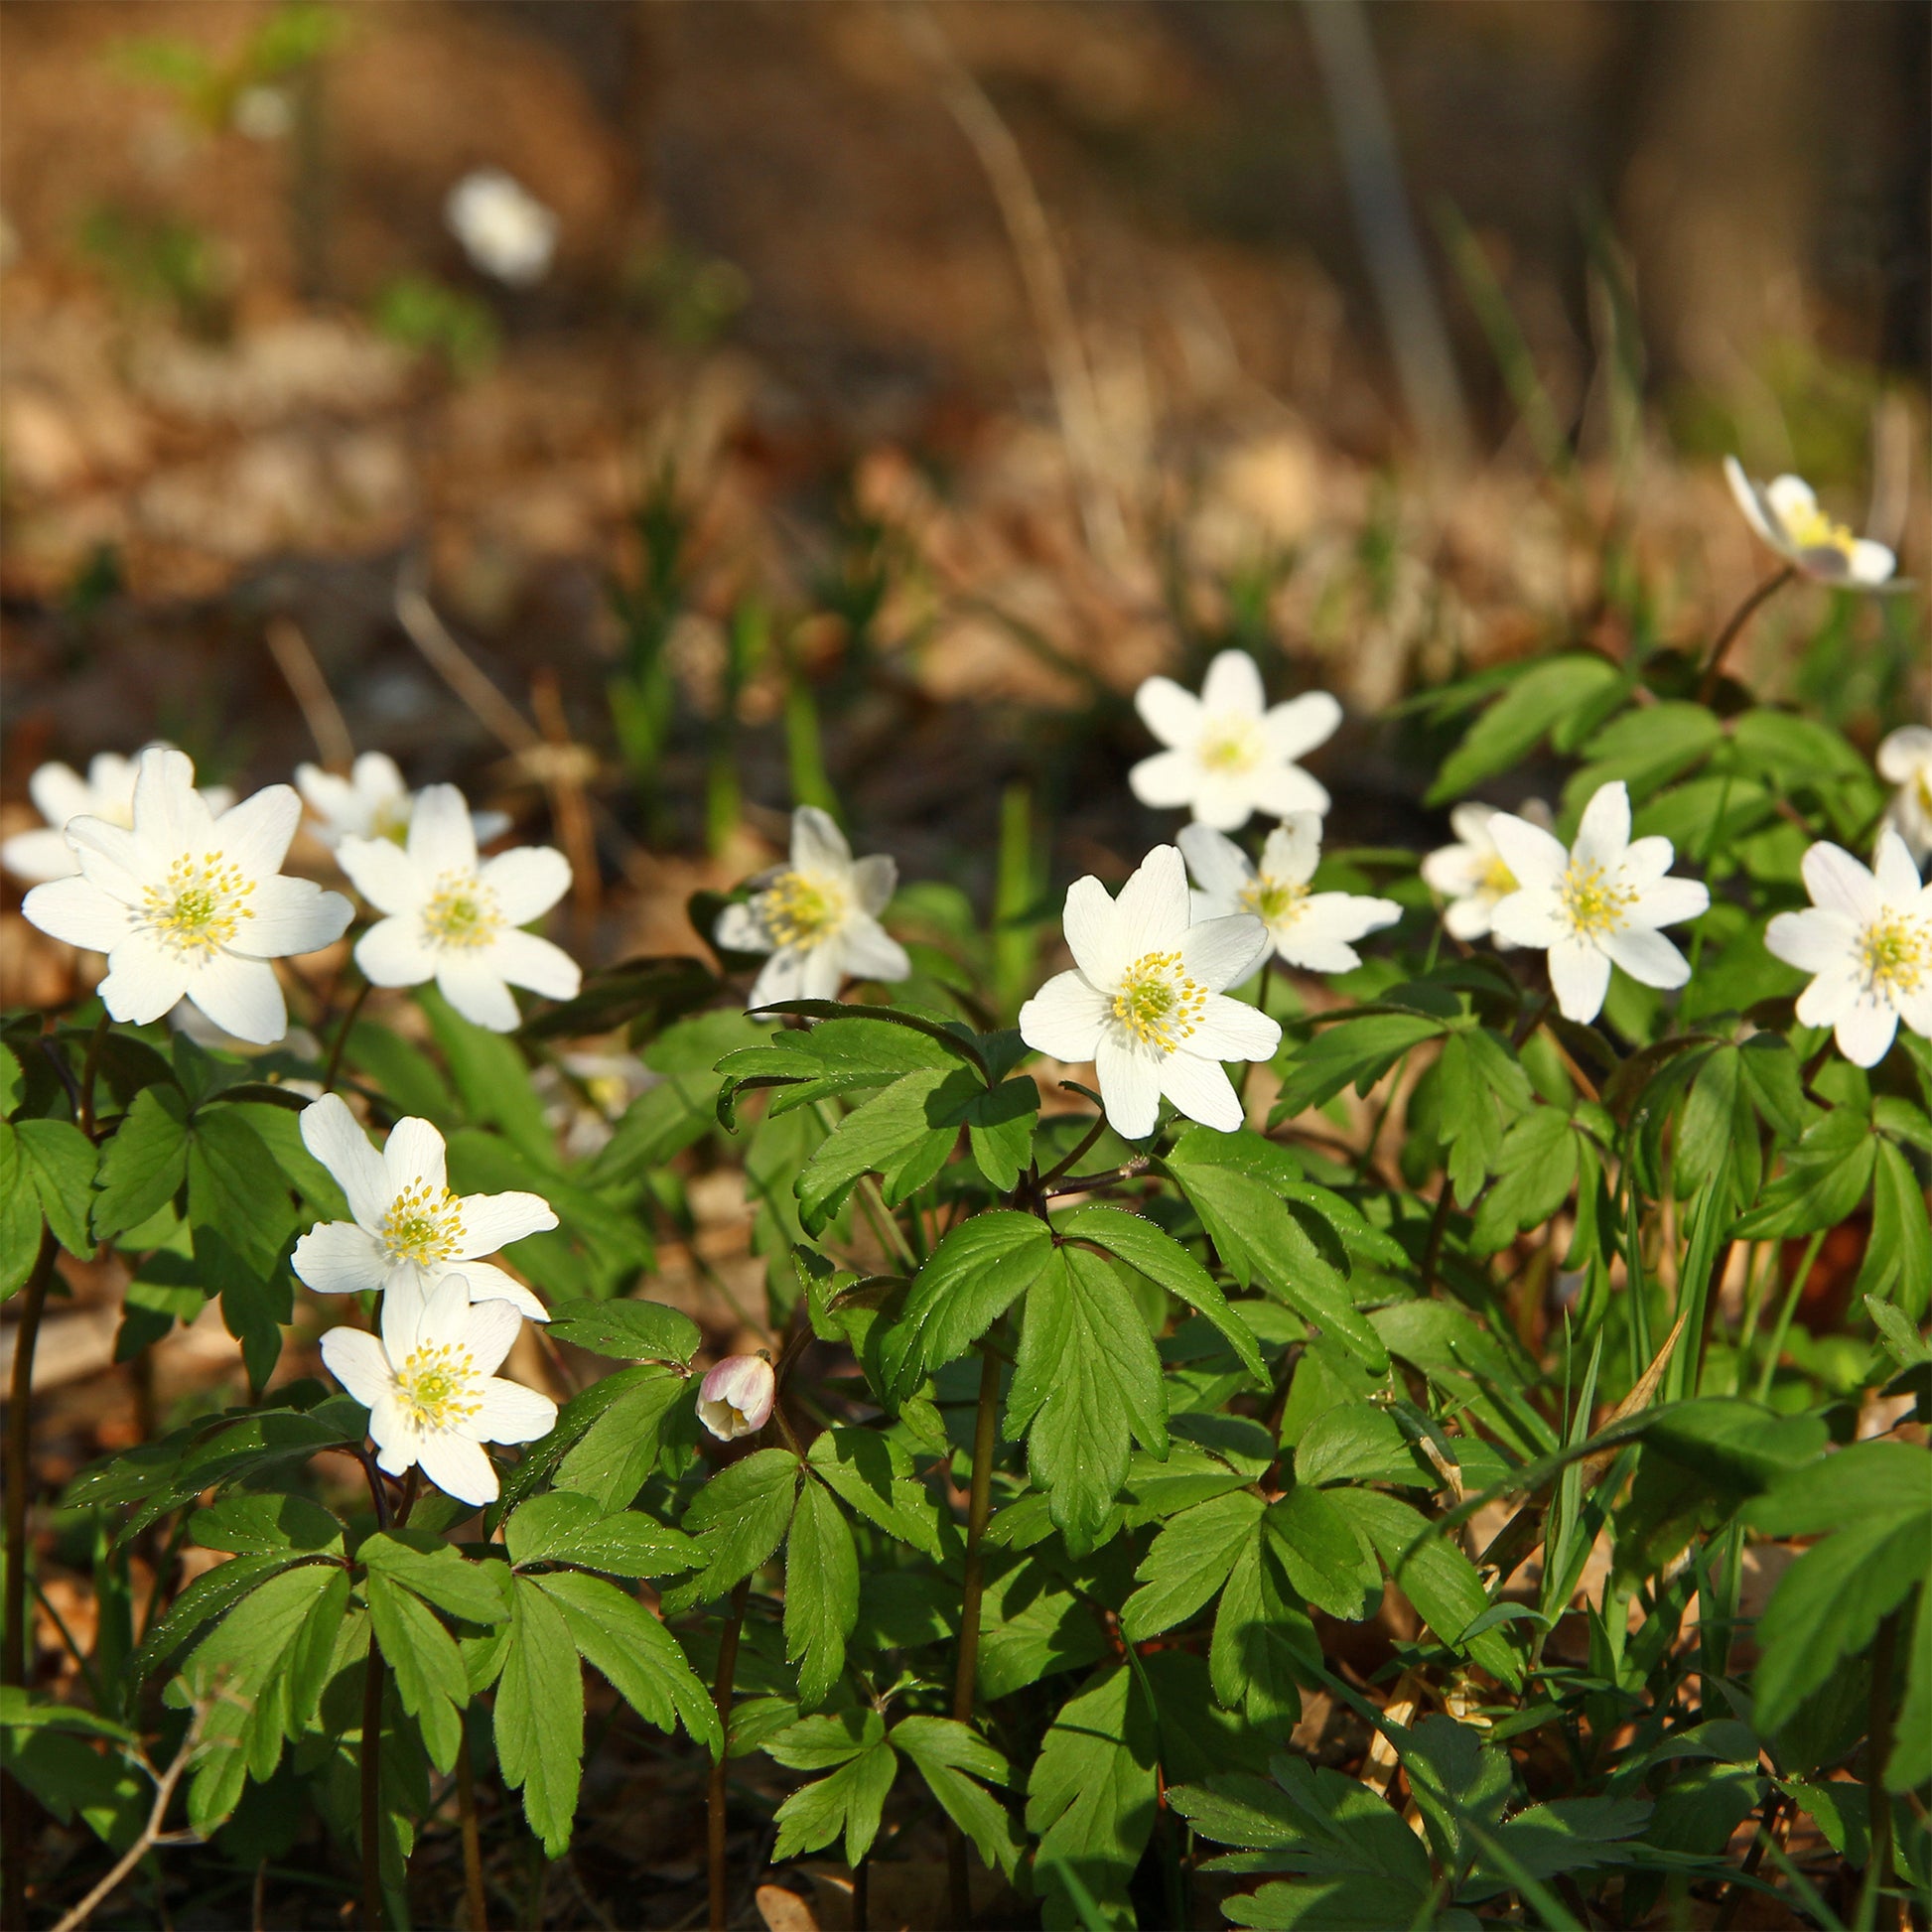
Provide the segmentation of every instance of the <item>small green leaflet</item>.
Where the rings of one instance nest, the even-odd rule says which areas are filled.
[[[859,1573],[857,1551],[846,1519],[826,1486],[809,1479],[802,1486],[789,1529],[783,1614],[787,1658],[799,1666],[798,1695],[801,1708],[810,1711],[823,1701],[843,1670],[846,1640],[853,1628],[859,1608]]]
[[[540,1581],[517,1577],[513,1588],[513,1607],[495,1695],[492,1731],[505,1784],[522,1790],[525,1816],[549,1858],[558,1858],[569,1843],[579,1790],[583,1749],[584,1694],[578,1650],[564,1613]]]

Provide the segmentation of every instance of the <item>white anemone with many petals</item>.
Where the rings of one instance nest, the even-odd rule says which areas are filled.
[[[1879,774],[1897,788],[1887,810],[1887,821],[1896,828],[1915,858],[1922,863],[1932,855],[1932,727],[1912,726],[1894,730],[1879,745],[1875,759]]]
[[[569,889],[572,869],[562,853],[548,847],[519,847],[481,861],[470,810],[456,786],[432,785],[419,794],[403,847],[385,839],[345,838],[338,849],[338,861],[363,897],[385,915],[356,943],[355,961],[372,985],[404,988],[434,980],[454,1009],[475,1024],[500,1033],[520,1024],[511,985],[556,999],[573,998],[581,986],[581,970],[559,946],[520,928],[549,910]]]
[[[384,754],[370,751],[357,756],[347,778],[307,761],[296,766],[295,783],[310,811],[312,829],[323,842],[334,849],[345,837],[386,840],[404,845],[417,801],[394,760]],[[479,847],[501,834],[511,823],[505,813],[472,810],[472,829]]]
[[[1312,894],[1308,886],[1319,862],[1321,821],[1312,811],[1293,814],[1269,835],[1258,866],[1231,839],[1203,824],[1182,829],[1177,840],[1196,885],[1190,903],[1195,922],[1240,913],[1251,913],[1264,923],[1275,955],[1286,965],[1311,972],[1341,973],[1362,963],[1351,942],[1399,921],[1402,908],[1394,900],[1333,891]]]
[[[85,778],[64,762],[54,761],[39,766],[28,780],[29,797],[46,822],[44,827],[13,835],[0,844],[0,865],[31,885],[78,874],[79,862],[64,831],[68,824],[78,817],[92,817],[122,828],[131,828],[138,761],[114,753],[101,753],[90,759]],[[233,804],[234,793],[226,786],[203,787],[201,797],[216,816]]]
[[[70,944],[107,955],[108,971],[98,990],[110,1016],[140,1025],[161,1018],[186,997],[223,1032],[259,1045],[282,1038],[288,1027],[285,1001],[270,960],[317,950],[342,936],[353,912],[346,898],[279,872],[300,817],[300,800],[288,785],[272,785],[216,816],[194,786],[193,760],[177,750],[155,747],[140,755],[129,827],[87,815],[70,820],[65,831],[80,862],[80,874],[40,885],[26,896],[21,909],[32,924]]]
[[[533,1390],[494,1374],[515,1339],[520,1317],[502,1301],[472,1304],[461,1275],[447,1275],[427,1299],[385,1301],[380,1335],[345,1325],[326,1332],[320,1344],[324,1362],[343,1387],[369,1411],[368,1431],[382,1470],[397,1476],[418,1465],[432,1484],[458,1500],[480,1508],[499,1495],[498,1475],[483,1445],[526,1443],[547,1435],[556,1423],[556,1404]]]
[[[1568,849],[1552,834],[1511,813],[1499,812],[1490,821],[1491,835],[1519,887],[1493,907],[1493,930],[1518,945],[1548,952],[1551,983],[1563,1016],[1580,1024],[1594,1020],[1603,1006],[1613,964],[1646,986],[1679,988],[1690,979],[1689,963],[1658,928],[1697,917],[1709,907],[1709,890],[1699,882],[1667,876],[1675,857],[1672,843],[1659,835],[1632,840],[1628,791],[1621,780],[1599,787],[1586,806],[1574,846]]]
[[[1860,537],[1822,510],[1810,485],[1794,475],[1782,475],[1762,486],[1750,479],[1734,456],[1725,458],[1725,475],[1738,506],[1758,537],[1800,572],[1819,581],[1854,589],[1903,588],[1894,582],[1895,555],[1886,545]]]
[[[1491,830],[1499,808],[1479,801],[1463,801],[1452,808],[1449,821],[1456,842],[1429,853],[1419,867],[1424,882],[1447,901],[1443,916],[1445,929],[1466,944],[1490,936],[1500,950],[1513,950],[1513,942],[1493,932],[1493,910],[1502,899],[1518,890],[1518,882],[1504,860]],[[1548,806],[1535,798],[1526,800],[1519,816],[1548,831],[1552,822]]]
[[[1073,883],[1065,900],[1063,926],[1075,968],[1054,977],[1020,1010],[1019,1027],[1027,1045],[1064,1061],[1093,1061],[1108,1121],[1125,1138],[1139,1140],[1154,1132],[1164,1096],[1184,1116],[1223,1132],[1235,1131],[1245,1116],[1223,1061],[1270,1059],[1281,1039],[1280,1026],[1255,1008],[1226,997],[1223,988],[1243,981],[1258,967],[1272,942],[1260,918],[1246,912],[1194,921],[1181,853],[1172,845],[1152,851],[1115,897],[1091,875]]]
[[[344,1189],[352,1220],[318,1223],[296,1243],[293,1270],[311,1289],[323,1294],[380,1292],[419,1304],[451,1274],[463,1275],[473,1300],[504,1302],[535,1320],[548,1319],[548,1311],[534,1294],[505,1270],[482,1259],[516,1241],[558,1225],[558,1216],[541,1196],[527,1191],[456,1196],[447,1185],[446,1144],[434,1125],[413,1117],[399,1120],[379,1153],[340,1096],[328,1093],[303,1110],[300,1123],[304,1144]]]
[[[1766,948],[1776,957],[1814,976],[1796,1003],[1796,1016],[1804,1026],[1833,1028],[1839,1050],[1861,1068],[1875,1065],[1891,1048],[1900,1022],[1918,1035],[1932,1037],[1932,886],[1924,885],[1902,838],[1889,826],[1881,833],[1871,870],[1835,844],[1816,842],[1807,851],[1801,866],[1812,908],[1776,915],[1766,928]]]
[[[1258,666],[1247,652],[1227,649],[1212,659],[1198,697],[1165,676],[1150,677],[1138,689],[1135,702],[1143,722],[1166,749],[1136,763],[1129,775],[1135,796],[1152,807],[1188,807],[1194,820],[1222,831],[1237,831],[1256,812],[1280,818],[1301,810],[1325,813],[1330,802],[1326,789],[1294,761],[1329,739],[1341,722],[1341,707],[1330,694],[1317,692],[1268,707]]]
[[[794,810],[788,863],[754,878],[750,900],[724,908],[713,929],[718,945],[733,951],[771,954],[752,988],[748,1004],[753,1010],[781,1001],[834,998],[847,977],[895,983],[910,976],[909,958],[877,920],[897,886],[897,866],[890,857],[873,855],[855,861],[845,837],[826,811],[805,805]]]

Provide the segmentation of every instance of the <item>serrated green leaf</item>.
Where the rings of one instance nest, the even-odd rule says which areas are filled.
[[[608,1514],[630,1504],[657,1462],[664,1426],[673,1408],[691,1396],[691,1382],[673,1370],[652,1365],[618,1372],[593,1385],[567,1405],[550,1440],[565,1446],[553,1465],[556,1486],[583,1494]],[[540,1444],[525,1459],[547,1460],[546,1446]]]
[[[543,1586],[554,1579],[533,1580],[515,1579],[507,1641],[497,1681],[492,1725],[498,1762],[506,1786],[521,1789],[526,1819],[551,1859],[560,1857],[570,1840],[579,1790],[583,1749],[584,1694],[578,1649],[563,1611]]]
[[[1474,722],[1454,752],[1446,760],[1425,802],[1438,805],[1519,762],[1547,734],[1618,685],[1620,674],[1606,659],[1574,652],[1531,664]]]
[[[452,1768],[463,1733],[458,1711],[469,1702],[470,1692],[464,1662],[451,1635],[423,1601],[378,1569],[367,1578],[367,1597],[378,1644],[391,1671],[404,1712],[416,1720],[431,1761],[444,1773]]]
[[[702,1331],[687,1315],[664,1305],[636,1300],[600,1301],[584,1299],[558,1305],[551,1311],[548,1334],[609,1358],[636,1362],[665,1362],[687,1367],[703,1340]]]
[[[1446,1644],[1461,1648],[1489,1674],[1512,1687],[1522,1682],[1522,1663],[1500,1629],[1489,1629],[1468,1638],[1467,1629],[1489,1606],[1489,1598],[1473,1564],[1463,1552],[1408,1505],[1374,1490],[1351,1491],[1346,1501],[1353,1521],[1361,1528],[1423,1619]]]
[[[511,1613],[509,1569],[499,1560],[474,1560],[425,1532],[401,1528],[368,1537],[359,1547],[356,1558],[371,1571],[386,1574],[439,1608],[468,1622],[496,1623]]]
[[[191,1539],[206,1548],[237,1554],[303,1554],[342,1550],[343,1528],[334,1514],[303,1496],[289,1493],[234,1495],[195,1513],[188,1523]]]
[[[687,1508],[681,1528],[699,1544],[706,1567],[701,1575],[680,1591],[695,1601],[710,1601],[758,1569],[775,1553],[791,1522],[800,1472],[800,1459],[789,1449],[768,1448],[728,1465],[703,1484]]]
[[[788,1535],[783,1618],[787,1659],[799,1666],[799,1704],[806,1711],[820,1704],[842,1674],[847,1637],[851,1633],[859,1607],[859,1563],[850,1528],[832,1495],[821,1483],[809,1479],[802,1485]]]
[[[187,1100],[178,1088],[166,1083],[141,1089],[100,1155],[92,1212],[95,1238],[105,1240],[145,1220],[172,1199],[186,1177],[189,1140]]]
[[[880,1352],[888,1385],[900,1399],[936,1368],[960,1356],[1041,1275],[1053,1253],[1050,1231],[1035,1215],[996,1208],[971,1217],[943,1238],[917,1273],[900,1313]]]
[[[1241,1554],[1257,1541],[1264,1504],[1259,1496],[1245,1489],[1225,1493],[1171,1517],[1155,1538],[1135,1574],[1140,1586],[1120,1612],[1122,1631],[1129,1641],[1140,1642],[1192,1617],[1220,1590]]]
[[[1268,1506],[1263,1518],[1264,1534],[1293,1586],[1309,1601],[1338,1617],[1355,1621],[1370,1614],[1380,1594],[1381,1574],[1366,1546],[1331,1493],[1296,1483]]]
[[[13,1132],[23,1174],[37,1196],[42,1214],[63,1248],[78,1259],[91,1259],[94,1250],[88,1227],[97,1158],[93,1144],[72,1123],[49,1118],[32,1118],[15,1122]]]
[[[505,1520],[504,1540],[512,1565],[519,1567],[548,1562],[624,1577],[659,1577],[695,1567],[700,1555],[690,1538],[638,1511],[604,1512],[591,1498],[565,1489],[527,1499]]]

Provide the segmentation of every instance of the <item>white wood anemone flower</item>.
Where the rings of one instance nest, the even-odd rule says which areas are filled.
[[[1724,473],[1744,518],[1763,542],[1806,576],[1839,587],[1869,590],[1906,588],[1894,578],[1896,556],[1886,545],[1858,536],[1820,508],[1812,487],[1795,475],[1782,475],[1762,486],[1748,477],[1734,456],[1726,456]]]
[[[34,887],[21,906],[29,921],[60,940],[107,955],[108,971],[97,990],[113,1019],[138,1025],[155,1021],[186,997],[223,1032],[259,1045],[279,1040],[287,1032],[287,1008],[271,960],[318,950],[341,937],[353,913],[347,898],[279,872],[300,818],[300,800],[289,785],[272,785],[216,816],[194,786],[193,760],[177,750],[150,747],[139,759],[129,828],[90,815],[71,819],[65,831],[79,860],[81,873]]]
[[[320,1344],[324,1362],[343,1387],[369,1411],[368,1431],[380,1469],[397,1476],[419,1464],[429,1481],[455,1499],[479,1508],[496,1499],[500,1489],[496,1469],[483,1445],[526,1443],[547,1435],[556,1423],[557,1405],[531,1389],[494,1374],[516,1337],[521,1319],[507,1304],[495,1301],[473,1304],[460,1274],[445,1277],[426,1301],[384,1303],[381,1335],[343,1325],[326,1332]]]
[[[1894,730],[1878,746],[1875,762],[1880,775],[1898,788],[1885,814],[1920,863],[1932,856],[1932,728],[1913,726]]]
[[[311,827],[323,843],[335,849],[345,837],[386,839],[398,845],[405,844],[416,801],[395,761],[383,753],[369,752],[357,756],[346,778],[308,761],[296,766],[295,783],[311,813]],[[472,828],[479,847],[505,832],[511,820],[501,812],[471,810]]]
[[[1194,922],[1181,852],[1166,844],[1151,851],[1114,898],[1092,875],[1075,882],[1066,895],[1062,927],[1076,966],[1050,980],[1020,1010],[1019,1029],[1028,1046],[1066,1062],[1094,1061],[1108,1123],[1124,1138],[1140,1141],[1154,1132],[1164,1096],[1185,1117],[1226,1133],[1243,1125],[1243,1108],[1222,1062],[1268,1060],[1278,1047],[1282,1031],[1275,1020],[1223,993],[1255,972],[1272,942],[1260,918],[1245,912]]]
[[[784,1000],[835,998],[845,977],[893,983],[909,977],[911,962],[877,919],[897,889],[897,866],[892,858],[876,855],[856,860],[836,823],[822,809],[803,805],[793,812],[788,863],[755,877],[749,901],[726,907],[715,922],[714,937],[727,950],[771,954],[752,987],[747,1006],[754,1010]]]
[[[446,201],[445,221],[476,267],[511,287],[528,287],[542,280],[551,266],[558,233],[558,216],[517,181],[499,168],[484,168],[470,173],[452,189]]]
[[[79,862],[64,831],[69,822],[85,815],[125,829],[132,826],[137,760],[111,752],[92,757],[84,778],[65,762],[54,761],[41,765],[28,780],[29,797],[46,822],[44,827],[15,835],[0,843],[0,865],[31,885],[78,874]],[[204,787],[200,794],[211,812],[219,816],[234,802],[234,792],[226,786]]]
[[[1308,887],[1319,861],[1321,821],[1313,812],[1299,812],[1269,834],[1258,867],[1229,837],[1198,823],[1182,829],[1177,841],[1198,889],[1191,895],[1191,914],[1195,923],[1236,913],[1251,913],[1264,923],[1274,954],[1287,966],[1317,973],[1340,973],[1359,967],[1360,957],[1350,942],[1400,921],[1402,907],[1391,899],[1334,892],[1311,893]]]
[[[697,1398],[697,1413],[706,1430],[725,1442],[759,1432],[768,1421],[775,1402],[775,1373],[769,1358],[761,1353],[731,1356],[713,1366],[702,1379]]]
[[[431,785],[417,796],[405,843],[345,836],[337,849],[338,862],[363,897],[384,915],[356,942],[355,962],[373,986],[404,987],[434,981],[453,1007],[474,1024],[502,1033],[516,1028],[520,1018],[511,985],[555,999],[574,998],[581,986],[581,969],[559,946],[520,928],[549,910],[569,891],[572,875],[568,859],[551,847],[519,847],[480,861],[473,818],[460,791],[453,785]]]
[[[1443,912],[1444,924],[1452,937],[1469,944],[1489,936],[1500,950],[1514,950],[1513,942],[1493,932],[1492,923],[1495,904],[1518,889],[1518,882],[1504,860],[1492,834],[1491,823],[1500,808],[1477,801],[1463,801],[1452,808],[1449,821],[1456,842],[1427,854],[1419,867],[1424,882],[1448,902]],[[1526,800],[1519,816],[1547,831],[1553,823],[1549,808],[1541,799]]]
[[[1920,1036],[1932,1037],[1932,886],[1925,886],[1902,838],[1888,825],[1880,834],[1871,870],[1834,843],[1814,843],[1805,854],[1801,869],[1813,907],[1772,917],[1766,931],[1766,947],[1775,957],[1815,976],[1796,1002],[1796,1017],[1805,1027],[1832,1027],[1840,1052],[1859,1067],[1872,1067],[1890,1050],[1900,1022]]]
[[[422,1303],[451,1275],[462,1276],[474,1301],[500,1301],[533,1319],[548,1320],[548,1310],[529,1288],[483,1258],[533,1233],[558,1227],[558,1216],[541,1196],[525,1191],[456,1196],[447,1185],[446,1147],[442,1136],[429,1122],[412,1117],[399,1120],[379,1153],[340,1096],[328,1093],[304,1109],[299,1120],[305,1145],[343,1188],[353,1220],[316,1223],[298,1242],[291,1260],[295,1274],[322,1295],[381,1292],[399,1302]]]
[[[1585,808],[1574,846],[1567,850],[1553,834],[1511,813],[1499,812],[1489,822],[1490,833],[1519,887],[1492,908],[1492,930],[1516,945],[1547,951],[1551,984],[1564,1017],[1585,1024],[1597,1018],[1606,996],[1613,964],[1644,985],[1667,989],[1682,987],[1690,978],[1690,966],[1676,946],[1656,928],[1695,918],[1709,908],[1709,890],[1700,882],[1666,876],[1675,858],[1671,841],[1658,835],[1631,841],[1630,803],[1622,780],[1599,786]]]
[[[1331,803],[1326,789],[1294,761],[1329,739],[1341,723],[1341,706],[1331,695],[1319,691],[1268,707],[1258,666],[1247,652],[1227,649],[1212,659],[1198,697],[1165,676],[1149,677],[1137,690],[1135,704],[1144,723],[1166,749],[1136,763],[1128,777],[1135,796],[1150,807],[1188,807],[1194,820],[1222,831],[1237,831],[1255,813],[1284,818],[1300,810],[1325,813]]]

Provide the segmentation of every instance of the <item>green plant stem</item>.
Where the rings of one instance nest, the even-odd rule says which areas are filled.
[[[1760,583],[1740,604],[1717,638],[1708,659],[1697,689],[1697,702],[1708,705],[1715,694],[1726,654],[1747,621],[1771,597],[1797,577],[1796,565],[1788,564]]]
[[[95,1136],[94,1101],[101,1050],[109,1025],[109,1017],[104,1010],[89,1039],[82,1067],[77,1123],[82,1133],[92,1140]]]
[[[364,1677],[359,1769],[360,1796],[362,1896],[361,1913],[364,1932],[381,1932],[386,1922],[381,1876],[381,1788],[380,1747],[384,1686],[384,1665],[371,1613],[369,1623],[369,1646]]]
[[[368,981],[364,979],[354,995],[341,1023],[332,1045],[325,1072],[324,1091],[329,1093],[335,1089],[345,1047],[351,1032],[371,989]]]
[[[1901,1612],[1895,1608],[1881,1621],[1871,1655],[1865,1773],[1869,1828],[1869,1856],[1853,1922],[1855,1932],[1872,1932],[1877,1924],[1878,1900],[1892,1873],[1892,1821],[1890,1800],[1884,1782],[1884,1767],[1891,1750],[1893,1724],[1891,1684]]]
[[[983,1538],[990,1511],[992,1465],[996,1447],[1000,1358],[994,1349],[983,1342],[981,1383],[976,1410],[962,1592],[962,1612],[952,1714],[956,1722],[970,1725],[974,1707],[984,1582]],[[948,1820],[949,1921],[960,1928],[969,1924],[970,1902],[964,1835]]]
[[[459,1813],[465,1879],[467,1932],[487,1932],[487,1908],[482,1862],[480,1834],[475,1788],[475,1774],[467,1725],[459,1746],[456,1770]]]
[[[37,1258],[23,1293],[15,1336],[4,1453],[5,1509],[5,1576],[4,1630],[0,1637],[0,1686],[18,1690],[27,1684],[26,1579],[28,1494],[31,1483],[31,1424],[33,1367],[38,1335],[57,1252],[53,1230],[44,1226]],[[26,1925],[26,1791],[11,1774],[0,1775],[0,1925]]]
[[[1786,1337],[1805,1284],[1815,1263],[1825,1237],[1825,1230],[1820,1230],[1812,1236],[1792,1277],[1773,1331],[1754,1392],[1754,1400],[1761,1405],[1766,1402]]]
[[[727,1788],[729,1724],[737,1660],[750,1588],[749,1577],[738,1585],[733,1594],[731,1614],[721,1642],[713,1696],[720,1725],[720,1752],[710,1772],[707,1811],[707,1836],[710,1932],[726,1932],[729,1909],[727,1854]]]
[[[1275,955],[1272,949],[1262,965],[1255,1003],[1258,1011],[1266,1017],[1268,1010],[1268,999],[1272,982]],[[1240,1094],[1244,1114],[1248,1104],[1250,1088],[1259,1068],[1269,1062],[1263,1061],[1250,1061],[1243,1072]]]

